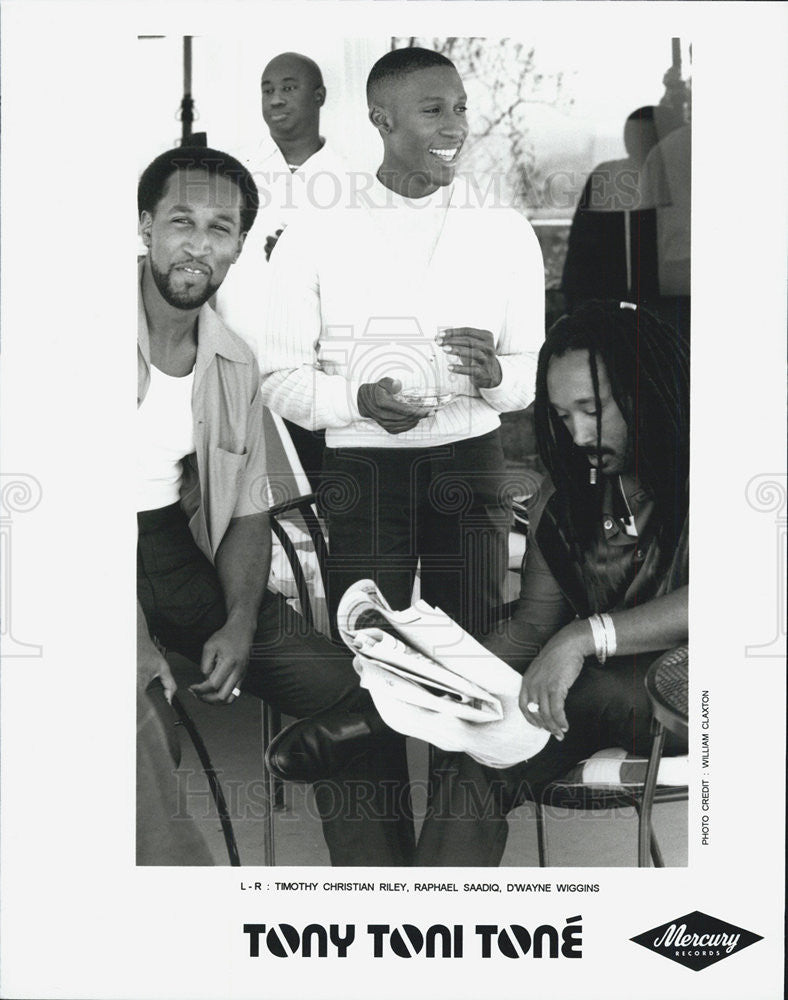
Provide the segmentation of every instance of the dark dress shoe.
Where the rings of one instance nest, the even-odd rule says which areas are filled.
[[[266,765],[273,776],[286,781],[312,782],[333,777],[377,744],[383,742],[380,721],[367,714],[336,708],[329,708],[310,718],[297,721],[284,729],[272,740],[265,754]]]

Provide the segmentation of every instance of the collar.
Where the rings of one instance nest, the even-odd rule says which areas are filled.
[[[587,617],[591,612],[581,568],[570,554],[570,548],[559,523],[556,511],[557,499],[554,485],[548,478],[545,482],[531,518],[532,529],[536,543],[564,595],[580,617]],[[653,501],[647,490],[631,475],[623,474],[621,478],[621,489],[631,507],[637,524],[642,528],[642,515]],[[605,524],[608,515],[603,513],[603,531],[608,542],[614,545],[640,545],[644,547],[648,542],[648,534],[644,539],[642,530],[637,538],[628,536],[612,517],[610,527]],[[619,491],[618,478],[610,483]],[[607,503],[602,506],[606,509],[611,505]],[[608,499],[613,493],[609,490]]]
[[[197,355],[195,367],[195,387],[202,374],[217,354],[232,362],[246,364],[250,363],[250,354],[244,343],[228,330],[210,306],[206,303],[200,309],[197,320]],[[141,283],[145,259],[143,255],[138,262],[138,346],[148,368],[150,368],[150,349],[148,323],[144,306]]]
[[[370,193],[378,207],[405,207],[423,211],[427,209],[447,209],[451,204],[455,188],[455,180],[448,185],[440,187],[434,192],[419,198],[409,198],[399,194],[382,183],[376,172]]]
[[[289,170],[289,166],[285,157],[275,142],[270,137],[261,139],[253,158],[261,167],[271,160],[275,160]],[[295,173],[312,169],[323,156],[327,148],[325,137],[320,136],[321,144],[319,148],[301,164],[297,168]]]

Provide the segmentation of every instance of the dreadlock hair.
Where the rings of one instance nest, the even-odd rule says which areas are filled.
[[[559,524],[579,561],[599,522],[604,488],[600,457],[596,485],[589,483],[589,462],[575,445],[568,430],[552,410],[547,392],[547,374],[550,360],[575,350],[587,350],[596,404],[597,448],[601,448],[601,409],[597,364],[604,364],[614,398],[628,426],[628,446],[636,476],[654,499],[654,526],[662,567],[673,555],[688,512],[689,438],[689,362],[687,345],[673,329],[644,308],[618,302],[588,301],[557,321],[549,331],[538,357],[534,417],[538,452],[556,487]]]

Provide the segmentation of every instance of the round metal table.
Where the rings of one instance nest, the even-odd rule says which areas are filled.
[[[638,863],[640,867],[648,867],[651,838],[651,818],[660,760],[662,756],[666,730],[686,739],[688,732],[688,647],[683,645],[666,652],[651,665],[644,681],[654,720],[654,736],[644,784],[639,816]]]

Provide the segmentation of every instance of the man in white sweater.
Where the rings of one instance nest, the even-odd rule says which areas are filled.
[[[376,175],[359,184],[350,203],[287,227],[272,258],[272,279],[262,349],[263,400],[271,409],[306,428],[327,428],[321,500],[329,522],[328,601],[332,615],[345,588],[360,577],[373,577],[394,608],[408,606],[419,562],[422,596],[477,633],[488,629],[501,602],[510,514],[498,413],[526,407],[533,397],[535,360],[544,332],[543,265],[537,240],[527,220],[509,208],[472,202],[453,185],[455,169],[467,134],[465,91],[453,63],[434,51],[410,47],[390,52],[374,65],[367,83],[369,117],[383,139],[383,161]]]

